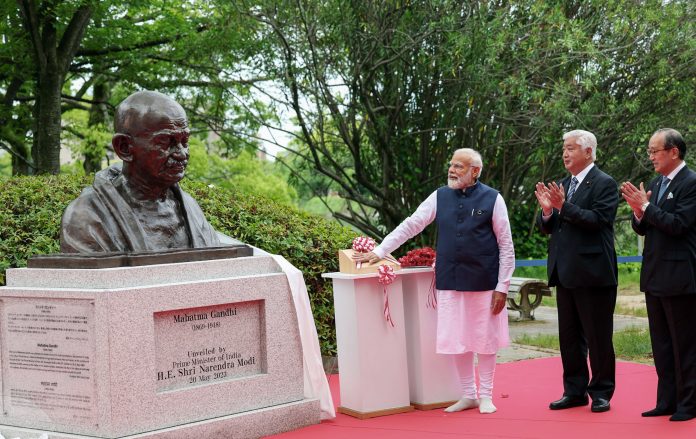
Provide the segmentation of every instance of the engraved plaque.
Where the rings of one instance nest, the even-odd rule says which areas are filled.
[[[72,299],[20,298],[5,297],[0,302],[2,349],[2,381],[3,408],[6,416],[79,426],[95,426],[96,393],[94,373],[95,359],[94,320],[94,306],[90,300]]]
[[[205,307],[184,309],[154,313],[156,364],[156,388],[159,392],[215,383],[221,381],[261,374],[266,372],[266,352],[264,300],[258,300]]]

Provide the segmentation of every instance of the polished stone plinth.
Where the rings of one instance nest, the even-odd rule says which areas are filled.
[[[56,269],[40,268],[8,269],[6,287],[0,288],[0,353],[2,397],[0,432],[7,437],[17,436],[13,431],[46,431],[50,438],[183,438],[258,437],[318,423],[320,414],[318,400],[304,398],[302,352],[296,314],[286,276],[270,256],[257,256],[231,259],[103,269]]]

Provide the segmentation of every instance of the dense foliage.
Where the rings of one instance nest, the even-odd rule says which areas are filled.
[[[175,96],[186,109],[195,129],[217,132],[228,149],[240,148],[239,134],[252,135],[257,131],[256,115],[243,107],[256,100],[248,97],[254,80],[245,74],[261,41],[257,39],[251,21],[242,23],[231,2],[196,0],[176,4],[165,0],[40,0],[36,0],[0,1],[0,125],[0,147],[12,154],[14,172],[19,174],[54,173],[59,172],[59,152],[66,139],[66,131],[82,140],[86,171],[91,172],[98,169],[106,147],[91,135],[94,130],[104,131],[117,103],[137,88],[156,90]],[[88,122],[78,126],[61,123],[64,112],[78,108],[89,113]],[[253,106],[258,113],[264,112],[262,103]]]
[[[236,181],[243,170],[268,176],[266,166],[256,169],[227,161],[246,149],[262,148],[261,136],[285,151],[275,162],[285,166],[301,202],[314,211],[326,211],[372,237],[381,238],[412,212],[432,190],[444,183],[446,164],[454,148],[470,147],[481,151],[484,161],[483,181],[501,191],[509,207],[517,253],[521,258],[544,255],[544,241],[532,227],[537,206],[533,195],[534,182],[554,179],[566,174],[560,156],[562,132],[576,128],[592,130],[599,140],[597,164],[617,180],[646,181],[653,173],[644,150],[652,131],[667,126],[680,130],[692,146],[696,125],[696,8],[694,0],[529,0],[501,1],[422,0],[377,2],[334,0],[191,0],[177,5],[165,0],[22,0],[0,3],[0,147],[11,154],[13,173],[58,172],[58,144],[76,143],[88,173],[98,168],[107,148],[113,107],[134,89],[155,89],[174,96],[187,109],[194,136],[205,142],[210,158],[199,177],[218,186],[232,185],[274,196],[284,202],[297,202],[293,191],[272,191],[277,175]],[[430,228],[408,245],[433,245],[435,228]],[[88,114],[68,114],[71,109]]]
[[[285,104],[292,109],[300,128],[299,137],[304,148],[297,148],[293,163],[305,161],[317,174],[306,182],[317,187],[332,187],[338,194],[363,206],[336,215],[375,237],[381,237],[413,211],[437,187],[443,184],[446,164],[455,148],[468,147],[481,151],[484,162],[483,181],[501,191],[515,220],[516,235],[529,238],[518,245],[521,256],[535,256],[538,248],[531,223],[535,214],[534,183],[565,175],[561,158],[562,133],[577,128],[593,131],[598,137],[598,165],[619,181],[644,179],[653,172],[644,151],[652,131],[665,126],[677,128],[693,144],[696,86],[696,5],[693,1],[619,0],[420,1],[372,2],[331,0],[303,2],[299,8],[293,2],[268,0],[248,14],[257,19],[273,43],[264,68],[283,80]],[[421,237],[425,244],[432,242],[432,230]]]
[[[284,256],[303,272],[308,289],[319,336],[322,352],[326,355],[334,355],[336,350],[333,304],[331,285],[320,277],[321,273],[337,271],[337,250],[348,247],[355,234],[349,230],[321,218],[306,214],[286,205],[279,204],[267,199],[245,195],[240,197],[237,192],[186,180],[183,186],[200,204],[210,222],[217,230],[267,251]],[[59,176],[0,178],[0,254],[0,285],[4,284],[6,268],[26,266],[27,259],[33,255],[59,252],[59,231],[61,214],[69,202],[77,197],[81,189],[91,183],[91,177]]]

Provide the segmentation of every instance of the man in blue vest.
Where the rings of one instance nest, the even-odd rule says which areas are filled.
[[[551,235],[547,268],[549,285],[556,286],[560,346],[563,369],[564,394],[560,399],[550,403],[549,409],[556,410],[588,405],[588,395],[592,398],[591,412],[608,412],[615,387],[615,355],[612,342],[614,311],[617,293],[617,260],[615,251],[613,226],[619,199],[617,184],[610,176],[599,170],[595,163],[597,142],[595,136],[588,131],[574,130],[563,135],[563,161],[569,175],[558,183],[554,182],[546,185],[540,182],[536,187],[536,196],[542,209],[538,219],[538,224],[542,232]],[[588,349],[592,376],[590,380],[587,363]]]
[[[437,352],[441,354],[453,354],[462,388],[462,398],[444,411],[453,412],[479,407],[480,413],[493,413],[497,410],[492,401],[493,382],[497,350],[509,344],[507,313],[503,312],[514,267],[514,250],[505,202],[497,191],[479,182],[482,169],[482,160],[479,153],[471,149],[459,149],[454,152],[448,171],[448,185],[436,190],[406,219],[385,238],[382,243],[371,252],[353,256],[356,261],[376,262],[422,231],[431,222],[436,221],[438,229],[436,272],[436,288],[438,292]],[[479,388],[477,392],[474,368],[474,353],[478,354]]]

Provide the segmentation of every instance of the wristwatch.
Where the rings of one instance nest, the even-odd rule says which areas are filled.
[[[645,211],[650,203],[651,202],[648,201],[644,202],[641,206],[641,208],[642,212],[646,212]]]

